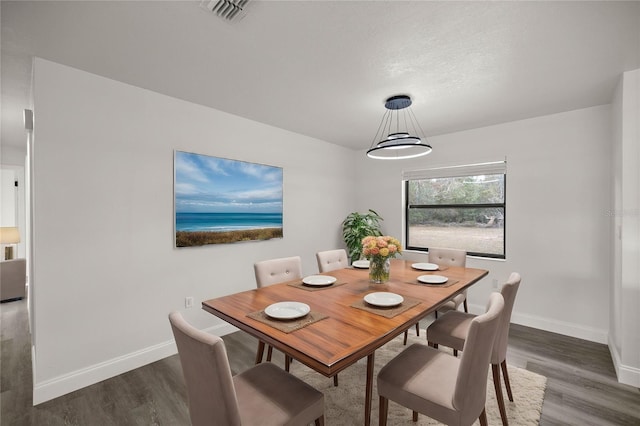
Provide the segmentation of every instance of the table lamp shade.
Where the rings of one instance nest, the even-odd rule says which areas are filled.
[[[20,242],[20,235],[19,231],[17,227],[0,227],[0,243],[5,244],[15,244]]]
[[[0,244],[16,244],[20,242],[20,236],[19,231],[17,227],[0,227]],[[5,249],[5,260],[10,260],[14,258],[13,246],[6,246]]]

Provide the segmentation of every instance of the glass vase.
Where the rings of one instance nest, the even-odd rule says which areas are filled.
[[[380,284],[389,281],[390,273],[390,258],[379,258],[373,257],[370,259],[369,272],[369,276],[370,282]]]

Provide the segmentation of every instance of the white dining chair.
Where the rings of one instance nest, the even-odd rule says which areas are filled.
[[[449,266],[466,267],[466,260],[467,252],[463,250],[447,248],[429,248],[427,261],[441,266]],[[467,292],[466,290],[455,296],[444,304],[440,306],[435,313],[435,317],[438,318],[438,311],[444,312],[451,310],[457,310],[462,304],[465,312],[468,312],[467,297]]]
[[[501,385],[500,372],[501,368],[509,401],[514,402],[508,374],[506,359],[510,320],[516,296],[521,280],[521,276],[514,272],[510,276],[506,283],[502,286],[501,293],[504,299],[505,305],[501,318],[497,334],[493,346],[490,360],[495,391],[503,426],[508,426],[508,422]],[[455,310],[447,312],[433,322],[427,329],[427,342],[436,349],[440,344],[452,348],[455,357],[459,351],[464,351],[466,345],[465,341],[467,334],[475,315]]]
[[[470,426],[478,418],[482,426],[487,425],[485,408],[489,361],[504,304],[502,294],[495,292],[491,296],[485,313],[472,319],[466,338],[467,346],[460,359],[447,353],[422,344],[413,344],[394,358],[381,369],[378,375],[377,382],[379,397],[379,426],[386,426],[387,420],[389,399],[412,410],[414,422],[418,420],[419,412],[447,425]]]
[[[349,260],[345,249],[335,249],[335,250],[321,251],[316,253],[316,258],[318,266],[318,269],[320,273],[332,271],[333,270],[345,268],[349,266]]]
[[[427,262],[442,266],[451,266],[466,267],[466,260],[467,252],[463,250],[444,248],[429,248]],[[465,312],[468,312],[467,297],[467,292],[465,289],[464,291],[450,299],[440,306],[434,313],[436,320],[438,317],[438,311],[442,311],[457,310],[462,303]],[[415,323],[416,335],[420,337],[419,323]],[[406,345],[408,337],[408,329],[404,334],[404,344]]]
[[[260,364],[232,377],[224,342],[221,338],[197,329],[184,320],[180,312],[174,312],[168,315],[177,347],[187,391],[189,413],[192,426],[227,425],[231,426],[252,425],[307,425],[312,422],[317,426],[324,426],[324,394],[306,383],[271,363]]]
[[[256,262],[254,265],[254,270],[257,288],[261,288],[270,285],[302,278],[302,262],[299,256],[279,258]],[[285,355],[285,370],[289,372],[291,359],[288,355]],[[272,345],[268,345],[267,352],[267,361],[271,361],[273,349]],[[262,362],[259,346],[256,358],[256,364]],[[264,346],[264,342],[260,342],[260,346]]]

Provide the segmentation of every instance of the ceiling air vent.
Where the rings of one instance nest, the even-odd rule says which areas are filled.
[[[237,20],[243,18],[246,13],[244,9],[249,0],[202,0],[200,5],[204,8],[214,13],[221,18],[228,21]]]

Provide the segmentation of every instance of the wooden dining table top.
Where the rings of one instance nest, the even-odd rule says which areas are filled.
[[[452,297],[463,291],[488,274],[488,270],[449,266],[437,271],[415,270],[411,265],[415,262],[393,259],[391,263],[390,280],[383,284],[370,283],[367,269],[346,268],[320,274],[336,277],[336,284],[316,291],[310,291],[287,284],[294,282],[286,282],[203,301],[202,309],[247,332],[265,343],[269,344],[328,377],[333,376],[396,337]],[[286,333],[246,315],[266,309],[271,304],[284,301],[292,301],[306,303],[312,310],[328,317],[292,332]],[[392,318],[389,318],[350,306],[369,293],[381,291],[395,293],[407,298],[419,299],[420,303]],[[420,284],[417,279],[421,275],[443,275],[456,283],[449,285],[445,284],[438,286]]]

